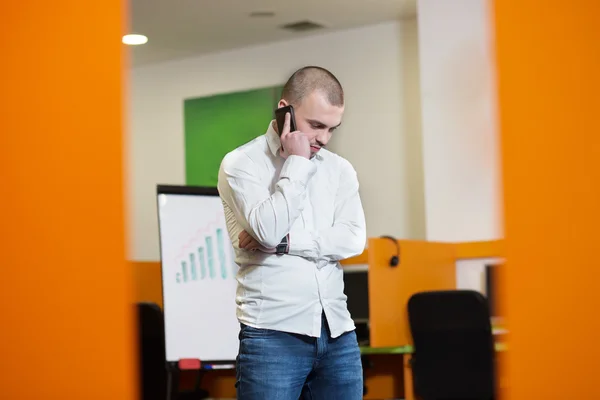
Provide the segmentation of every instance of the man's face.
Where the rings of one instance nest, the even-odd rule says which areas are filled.
[[[304,98],[300,104],[294,106],[294,111],[297,129],[306,135],[311,145],[311,156],[313,156],[323,147],[325,147],[331,138],[333,132],[341,123],[344,111],[344,107],[337,107],[330,104],[324,94],[318,91],[316,91]],[[279,108],[288,105],[283,99],[279,103]]]

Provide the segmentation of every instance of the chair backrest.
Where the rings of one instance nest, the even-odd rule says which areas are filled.
[[[408,311],[410,327],[415,349],[413,368],[415,392],[426,400],[459,399],[463,400],[478,399],[484,400],[493,399],[495,390],[494,363],[494,344],[487,300],[478,292],[467,290],[422,292],[413,295],[408,301]]]
[[[140,400],[163,400],[167,399],[167,379],[166,358],[164,324],[163,312],[157,304],[153,303],[137,303],[138,341],[139,386]]]

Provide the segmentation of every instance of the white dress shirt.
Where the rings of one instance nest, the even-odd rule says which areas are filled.
[[[279,154],[281,142],[271,123],[267,132],[226,155],[221,164],[218,180],[218,189],[223,203],[228,231],[235,250],[236,262],[240,268],[236,278],[238,282],[236,298],[238,321],[249,326],[319,337],[321,330],[321,314],[325,312],[332,338],[356,328],[347,309],[342,268],[338,261],[362,253],[366,243],[365,217],[358,191],[359,187],[356,172],[348,161],[323,148],[311,159],[293,155],[284,160]],[[266,248],[275,248],[289,232],[289,254],[279,255],[240,249],[238,235],[244,229]]]

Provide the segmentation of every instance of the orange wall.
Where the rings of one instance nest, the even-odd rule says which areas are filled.
[[[153,302],[162,307],[162,282],[160,262],[131,262],[131,266],[133,270],[134,282],[134,297],[136,301],[146,301]]]
[[[372,347],[383,347],[400,346],[413,343],[409,328],[407,304],[410,297],[417,292],[429,290],[447,290],[456,288],[455,247],[452,243],[437,243],[421,241],[398,241],[400,252],[400,263],[395,267],[390,267],[389,262],[391,257],[396,254],[397,250],[392,241],[383,239],[371,238],[368,245],[369,281],[370,342]]]
[[[109,399],[130,400],[136,398],[133,341],[131,269],[125,261],[122,162],[122,36],[123,2],[115,0],[92,2],[73,0],[40,1],[0,1],[0,143],[1,209],[0,244],[2,275],[0,282],[0,373],[0,399]]]
[[[455,256],[456,260],[474,258],[479,258],[500,257],[504,255],[503,247],[504,245],[504,240],[496,240],[492,241],[468,242],[457,243],[454,245],[455,249]]]
[[[600,240],[600,21],[600,3],[596,0],[550,1],[524,0],[496,0],[494,25],[496,31],[505,214],[505,251],[507,262],[502,279],[506,314],[510,334],[506,365],[508,384],[506,400],[547,399],[600,399],[597,375],[600,368],[599,314],[600,306],[598,247]]]

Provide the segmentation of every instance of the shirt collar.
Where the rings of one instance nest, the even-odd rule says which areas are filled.
[[[281,142],[278,133],[275,131],[274,126],[275,120],[272,120],[269,124],[268,131],[267,129],[266,136],[267,140],[270,150],[274,156],[278,156],[281,148]]]
[[[281,149],[281,143],[279,135],[274,128],[275,120],[272,120],[269,124],[269,126],[265,135],[266,135],[267,142],[270,150],[275,157],[279,156],[279,152]],[[322,160],[322,154],[319,154],[324,150],[320,150],[312,159],[318,160]]]

